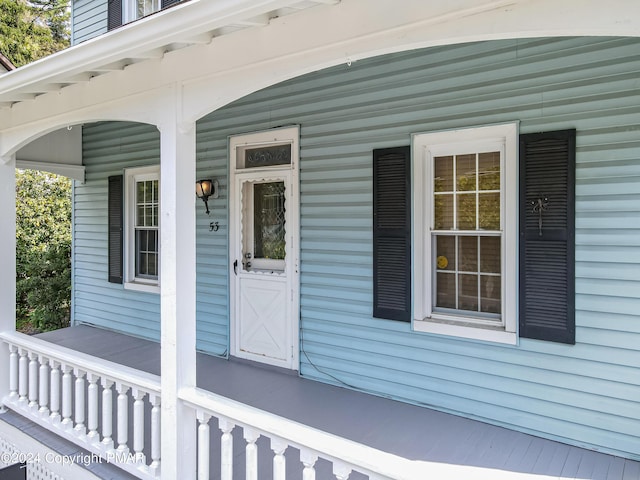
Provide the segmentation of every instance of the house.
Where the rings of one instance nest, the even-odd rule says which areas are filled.
[[[465,0],[442,2],[363,0],[301,0],[146,2],[144,11],[129,1],[73,1],[74,47],[4,75],[0,82],[0,177],[3,208],[0,212],[1,338],[0,388],[7,410],[104,457],[131,454],[119,466],[139,478],[229,478],[246,464],[248,478],[257,478],[260,435],[271,442],[274,478],[285,478],[285,448],[297,448],[305,479],[315,478],[317,456],[332,461],[338,479],[353,470],[374,478],[517,478],[540,472],[523,464],[547,457],[550,476],[580,478],[640,478],[640,275],[640,146],[639,142],[640,5],[632,1]],[[14,170],[17,165],[41,168],[74,177],[72,328],[32,339],[14,332]],[[417,421],[403,424],[414,448],[418,424],[431,451],[438,451],[437,438],[459,439],[456,459],[475,457],[474,447],[498,462],[469,464],[372,447],[337,433],[226,399],[216,388],[250,388],[274,372],[290,371],[305,380],[305,392],[327,392],[390,401],[374,428],[397,429],[396,409],[410,408]],[[497,427],[570,446],[561,457],[527,436],[497,449]],[[480,421],[470,430],[417,420],[428,410]],[[335,414],[363,415],[363,409],[337,402]],[[252,368],[252,380],[222,373],[226,368]],[[7,426],[1,433],[5,446],[18,439]],[[524,453],[517,466],[508,466],[521,442]],[[579,449],[601,453],[580,463]],[[239,447],[245,452],[242,465],[232,457]],[[196,372],[213,386],[204,388]]]

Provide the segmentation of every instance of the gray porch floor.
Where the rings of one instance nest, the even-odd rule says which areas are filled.
[[[411,459],[579,479],[640,480],[640,462],[579,448],[440,412],[300,378],[294,373],[233,359],[229,360],[198,354],[197,363],[197,382],[200,387],[235,400],[352,440]],[[111,361],[160,375],[160,349],[157,343],[87,326],[79,326],[37,335],[41,339]],[[261,471],[260,478],[270,479],[270,454],[260,456]],[[301,478],[301,465],[288,460],[292,472],[286,478]],[[331,478],[328,466],[318,462],[318,479]],[[242,456],[242,435],[234,434],[237,444],[233,450]],[[219,451],[219,438],[212,437],[212,452]],[[237,461],[239,478],[243,478],[244,461]],[[268,443],[261,439],[258,446],[267,453]],[[212,466],[212,478],[217,478],[217,469]]]

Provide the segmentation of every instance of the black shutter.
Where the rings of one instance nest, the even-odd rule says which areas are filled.
[[[108,177],[108,281],[112,283],[123,283],[123,175]]]
[[[374,279],[373,288],[374,300],[373,317],[405,321],[411,321],[411,206],[410,183],[410,147],[402,147],[373,150],[373,275]]]
[[[519,316],[521,337],[575,344],[575,141],[576,135],[575,130],[520,135],[520,309]]]
[[[122,11],[123,9],[122,4],[122,0],[108,0],[108,18],[107,22],[108,30],[111,30],[118,27],[122,25]]]
[[[165,8],[174,4],[178,3],[182,0],[162,0],[161,4],[161,8]]]

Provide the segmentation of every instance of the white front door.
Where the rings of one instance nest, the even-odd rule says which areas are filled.
[[[297,175],[298,153],[298,127],[234,137],[230,138],[231,176],[230,214],[231,236],[230,240],[232,319],[232,355],[287,368],[298,368],[298,179]]]

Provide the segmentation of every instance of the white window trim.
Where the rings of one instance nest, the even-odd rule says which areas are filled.
[[[136,182],[140,181],[160,179],[160,169],[159,165],[144,167],[125,169],[124,222],[124,278],[123,285],[125,289],[160,294],[159,275],[157,280],[138,278],[135,275],[135,209],[136,205],[135,200],[135,192]],[[158,273],[160,273],[160,262],[158,265]],[[158,226],[158,232],[160,232],[160,223]]]
[[[136,0],[123,0],[122,5],[123,24],[125,24],[144,17],[137,17],[137,4]],[[158,11],[162,8],[161,5],[162,0],[156,0],[157,7],[154,12]],[[148,14],[153,13],[152,11]]]
[[[414,134],[412,138],[413,198],[413,286],[413,327],[415,331],[517,345],[517,273],[518,257],[517,253],[518,171],[518,123],[505,124],[428,133]],[[432,203],[433,190],[432,179],[433,157],[445,154],[468,153],[471,146],[475,148],[486,143],[500,144],[504,153],[503,167],[501,171],[501,223],[503,227],[501,245],[502,267],[502,326],[487,325],[475,320],[434,313],[432,307],[432,286],[431,223],[430,214],[427,210]]]

